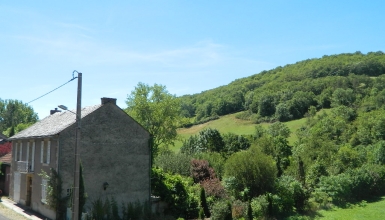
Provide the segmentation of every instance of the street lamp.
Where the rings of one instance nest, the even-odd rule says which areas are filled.
[[[82,73],[79,72],[75,70],[74,69],[73,74],[78,72],[78,80],[77,101],[77,106],[76,113],[70,111],[76,115],[76,121],[77,125],[76,130],[76,134],[75,139],[76,137],[75,146],[75,153],[74,180],[73,196],[72,213],[72,220],[78,220],[79,216],[79,191],[80,169],[80,142],[81,120],[81,103],[82,81]],[[63,105],[59,105],[58,107],[64,110],[68,110],[69,112],[68,108],[67,107]]]

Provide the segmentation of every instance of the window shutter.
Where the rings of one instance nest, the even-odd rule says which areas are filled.
[[[20,151],[19,157],[19,161],[22,161],[22,148],[23,150],[22,145],[22,141],[20,144],[20,149],[19,153]]]
[[[41,163],[43,163],[43,159],[44,147],[44,140],[42,140],[41,143],[41,161],[40,159]]]
[[[31,172],[35,171],[34,170],[34,165],[35,151],[35,141],[33,141],[32,144],[32,151],[31,166]]]
[[[27,151],[26,155],[27,169],[29,165],[29,152],[30,142],[27,142]]]
[[[44,203],[46,203],[46,193],[47,179],[42,179],[42,182],[41,187],[42,185],[41,192],[41,201]]]
[[[47,164],[50,164],[50,149],[51,141],[48,141],[47,152]]]
[[[18,151],[18,143],[15,143],[15,161],[17,161],[18,153],[17,155]]]

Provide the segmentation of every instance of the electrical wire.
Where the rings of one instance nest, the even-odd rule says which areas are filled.
[[[32,100],[32,101],[27,102],[26,104],[28,104],[41,98],[60,88],[72,81],[77,78],[79,77],[74,77],[74,73],[73,75],[73,78],[71,79],[67,82],[52,90],[48,92],[37,98]]]

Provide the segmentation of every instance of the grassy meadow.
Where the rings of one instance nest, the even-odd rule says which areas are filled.
[[[322,210],[317,212],[315,219],[330,220],[342,220],[346,219],[353,220],[372,220],[385,219],[385,197],[381,197],[379,200],[372,202],[368,203],[364,203],[364,205],[354,205],[350,208],[343,209],[341,208],[337,208],[329,210]]]
[[[250,135],[254,134],[256,124],[251,121],[237,119],[236,116],[237,113],[231,114],[223,116],[216,120],[210,121],[206,123],[198,125],[193,126],[189,128],[184,128],[178,129],[178,133],[180,140],[176,141],[175,146],[171,147],[173,151],[178,151],[182,145],[184,139],[188,139],[190,136],[198,134],[200,131],[206,128],[214,128],[218,130],[222,134],[228,133],[230,132],[239,135]],[[296,120],[290,121],[285,123],[291,131],[291,135],[288,139],[289,143],[292,144],[297,140],[296,131],[298,129],[304,124],[306,123],[307,118],[304,118]],[[317,115],[326,112],[326,113],[330,112],[330,109],[323,109],[317,113]],[[262,123],[261,125],[266,128],[271,124],[269,123]]]

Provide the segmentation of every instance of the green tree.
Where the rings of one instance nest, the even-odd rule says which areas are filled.
[[[232,183],[225,185],[229,190],[235,192],[240,192],[249,189],[250,196],[253,197],[260,195],[266,192],[271,190],[274,183],[275,178],[277,174],[277,169],[274,161],[271,157],[261,153],[257,148],[251,148],[246,151],[241,151],[234,154],[226,161],[225,168],[225,179],[231,179]],[[233,195],[237,197],[240,197],[240,195]]]
[[[289,137],[291,132],[287,125],[281,122],[277,122],[270,125],[267,130],[268,134],[269,134],[273,137],[277,137],[280,136],[284,138],[288,138]]]
[[[8,136],[12,129],[18,128],[18,124],[24,124],[19,126],[19,130],[15,130],[15,134],[16,133],[38,121],[38,115],[34,112],[33,108],[29,106],[21,101],[17,100],[4,100],[0,99],[0,133],[7,130]]]
[[[157,154],[159,146],[164,145],[173,144],[177,137],[176,129],[182,124],[183,119],[180,113],[180,101],[173,95],[172,95],[167,91],[165,86],[156,84],[150,86],[143,83],[138,83],[138,84],[128,97],[126,101],[127,107],[125,111],[137,121],[153,135],[152,154],[154,158]]]
[[[206,196],[204,188],[202,186],[201,190],[200,195],[201,208],[202,206],[204,213],[204,214],[208,219],[210,216],[210,211],[206,200]]]
[[[340,105],[350,106],[354,102],[356,97],[355,96],[354,91],[351,89],[345,89],[339,88],[335,90],[332,95],[332,100],[331,105],[332,107],[336,107]]]

